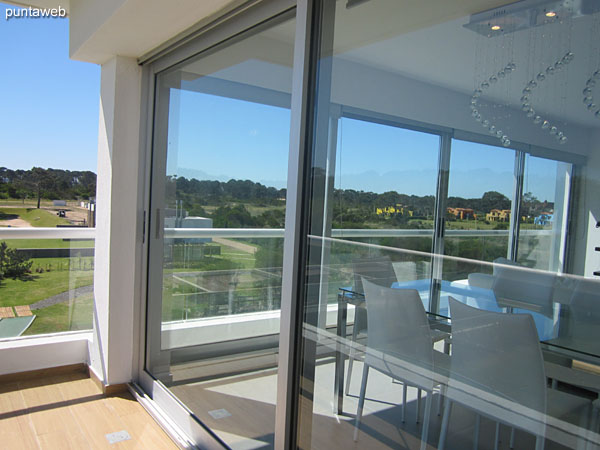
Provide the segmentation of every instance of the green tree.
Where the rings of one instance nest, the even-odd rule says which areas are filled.
[[[9,248],[5,242],[0,242],[0,281],[5,278],[10,278],[24,280],[31,279],[30,273],[33,262],[15,249]]]

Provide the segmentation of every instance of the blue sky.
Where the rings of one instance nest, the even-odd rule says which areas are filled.
[[[96,172],[100,77],[100,69],[97,65],[69,60],[68,19],[51,18],[41,19],[17,19],[5,20],[6,4],[0,3],[0,49],[1,55],[0,86],[0,166],[16,169],[29,169],[36,166],[75,170],[88,170]]]
[[[171,92],[169,134],[168,173],[190,178],[227,180],[232,179],[248,179],[279,188],[286,186],[290,114],[288,109],[248,102],[196,92],[173,90]],[[344,118],[339,123],[335,188],[382,192],[394,190],[403,193],[419,195],[435,195],[437,174],[439,140],[438,136],[362,121]],[[479,198],[487,191],[498,191],[510,198],[513,188],[514,150],[454,140],[452,151],[449,196]],[[528,165],[527,189],[542,200],[553,200],[556,163],[535,158]]]

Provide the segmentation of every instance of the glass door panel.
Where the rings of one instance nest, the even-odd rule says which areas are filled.
[[[440,298],[440,312],[445,315],[449,315],[448,298],[452,291],[452,285],[471,285],[487,289],[491,288],[492,278],[492,264],[484,264],[496,261],[508,261],[510,257],[511,216],[515,186],[515,150],[454,139],[452,145],[450,164],[448,197],[445,222],[444,254],[456,258],[445,258],[443,262],[442,277],[444,281]]]
[[[577,443],[569,433],[544,434],[549,422],[567,426],[562,417],[584,411],[588,399],[575,399],[562,415],[545,419],[554,412],[546,406],[546,381],[539,342],[550,343],[555,319],[547,274],[516,265],[518,260],[551,267],[554,250],[542,251],[547,244],[519,237],[521,199],[532,205],[523,171],[530,167],[529,185],[539,162],[523,158],[527,151],[550,155],[591,155],[597,138],[595,118],[581,104],[581,93],[596,66],[588,35],[596,34],[592,10],[556,20],[560,13],[538,16],[539,10],[516,3],[481,0],[433,2],[429,7],[418,2],[391,0],[316,2],[323,7],[310,18],[320,18],[315,78],[308,116],[309,152],[303,190],[310,198],[301,201],[304,247],[299,248],[301,273],[293,295],[299,293],[301,304],[297,351],[299,358],[295,444],[300,448],[435,448],[446,443],[446,448],[468,448],[494,444],[496,418],[511,425],[498,428],[502,442],[511,442],[510,427],[518,428],[515,447],[534,448],[541,432],[548,448],[576,447]],[[433,293],[443,315],[452,314],[451,324],[424,308],[419,271],[409,264],[432,261]],[[416,213],[416,199],[431,195],[432,214]],[[438,137],[389,128],[392,122],[400,128],[439,130]],[[441,417],[435,411],[439,391],[451,400]],[[544,181],[556,192],[563,182],[556,165],[557,180]],[[526,292],[526,298],[510,298],[510,289]],[[556,214],[559,195],[546,199]],[[407,236],[417,228],[425,244]],[[338,290],[334,306],[323,300],[323,292],[330,300]],[[393,173],[391,183],[381,186],[387,172]],[[527,326],[513,333],[516,320]],[[474,412],[493,418],[476,421]],[[443,343],[451,332],[451,350]],[[502,24],[491,23],[499,17],[508,17]],[[393,154],[388,152],[391,143],[398,148]],[[449,308],[450,294],[457,299]],[[421,146],[429,138],[432,146]],[[413,218],[403,215],[412,209]]]
[[[509,257],[509,240],[514,182],[515,150],[453,139],[450,164],[448,196],[445,225],[444,254],[474,260],[491,262],[496,259]],[[443,278],[448,281],[467,279],[471,269],[462,265],[460,260],[445,259],[444,263]]]
[[[331,195],[331,234],[334,239],[330,245],[329,288],[329,303],[335,303],[340,287],[355,286],[358,281],[356,270],[363,262],[378,258],[389,260],[391,280],[395,283],[419,288],[424,293],[423,301],[428,304],[429,286],[431,275],[431,253],[434,230],[434,217],[440,137],[435,134],[421,132],[368,120],[368,112],[363,119],[343,117],[339,120],[338,141],[335,159],[334,189]],[[365,153],[369,153],[369,158],[365,160]],[[340,280],[336,284],[334,276]]]
[[[281,299],[281,280],[289,139],[294,19],[279,19],[167,70],[157,75],[152,192],[152,229],[150,247],[146,370],[161,382],[203,423],[230,447],[254,448],[272,445],[274,432],[277,355]]]
[[[571,173],[571,164],[563,162],[527,155],[525,161],[523,196],[521,204],[520,223],[517,258],[517,262],[528,267],[555,272],[563,272],[565,259],[566,224],[568,215]]]

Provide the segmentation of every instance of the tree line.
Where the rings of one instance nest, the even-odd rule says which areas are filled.
[[[70,200],[87,199],[96,195],[96,174],[90,171],[73,171],[58,169],[34,167],[29,170],[12,170],[5,167],[0,167],[0,199],[37,199],[39,209],[41,199],[55,199]]]
[[[189,215],[211,217],[216,227],[282,227],[284,222],[283,206],[285,205],[286,189],[279,189],[248,180],[238,180],[232,179],[227,182],[170,176],[167,180],[166,187],[167,204],[181,201]],[[419,227],[419,219],[433,219],[435,206],[435,195],[420,196],[404,194],[393,191],[381,193],[368,192],[351,189],[334,189],[333,194],[332,222],[334,227],[347,228],[360,228],[388,221],[399,225]],[[33,198],[42,199],[86,199],[96,194],[96,174],[90,171],[73,171],[35,167],[30,170],[12,170],[2,167],[0,171],[0,198],[28,199]],[[452,196],[448,198],[447,207],[470,208],[481,217],[493,209],[511,209],[511,200],[500,192],[488,191],[479,198],[467,198]],[[523,198],[521,215],[531,216],[553,209],[553,203],[540,201],[530,193],[526,193]],[[376,214],[376,209],[400,205],[405,212],[391,217],[383,217]],[[250,206],[263,207],[261,214],[251,214]],[[206,207],[213,207],[208,213]]]

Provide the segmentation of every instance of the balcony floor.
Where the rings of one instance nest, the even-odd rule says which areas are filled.
[[[410,449],[419,448],[422,422],[415,424],[417,390],[409,387],[405,422],[401,423],[402,385],[394,382],[388,377],[374,370],[370,371],[362,426],[358,442],[353,441],[354,422],[361,379],[362,363],[357,362],[353,371],[350,393],[344,400],[344,414],[340,416],[333,414],[333,382],[334,366],[332,358],[324,358],[317,363],[310,444],[305,445],[315,449],[331,449],[334,442],[336,448],[352,449],[365,448],[373,449],[394,448]],[[275,369],[241,373],[237,375],[199,381],[207,366],[199,366],[194,371],[194,364],[172,366],[173,383],[170,387],[171,391],[194,412],[197,417],[208,426],[233,449],[247,449],[269,448],[273,445],[274,432],[277,374]],[[456,404],[452,412],[447,444],[449,450],[462,450],[473,447],[473,437],[475,414],[470,410]],[[484,417],[481,421],[480,437],[477,449],[492,450],[494,446],[495,422]],[[434,394],[432,412],[430,417],[429,450],[437,447],[442,418],[437,415],[437,394]],[[535,436],[517,429],[515,449],[530,449],[535,447]],[[509,426],[501,426],[499,449],[509,450],[510,430]],[[568,448],[547,439],[545,450],[564,450]],[[214,412],[226,410],[226,415],[214,416]],[[305,426],[301,432],[309,430]]]
[[[99,388],[85,373],[76,372],[42,378],[0,384],[0,447],[14,449],[91,449],[114,448],[176,449],[177,447],[139,403],[127,392],[109,397],[104,396]],[[107,434],[118,432],[126,430],[132,439],[110,445],[106,437]]]

